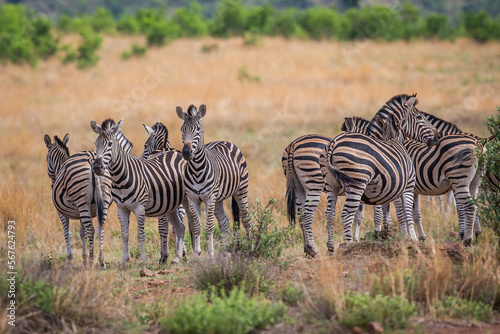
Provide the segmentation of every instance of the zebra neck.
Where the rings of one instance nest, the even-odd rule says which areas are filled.
[[[211,164],[207,156],[207,152],[204,145],[199,146],[199,147],[195,153],[193,159],[187,164],[192,168],[190,168],[192,172],[197,172],[197,175],[198,174],[207,168],[207,164]]]
[[[131,160],[134,158],[131,156],[131,152],[133,145],[121,132],[116,135],[116,141],[118,142],[112,145],[116,145],[112,159],[109,166],[109,170],[112,175],[116,175],[120,174],[121,175],[126,173]]]

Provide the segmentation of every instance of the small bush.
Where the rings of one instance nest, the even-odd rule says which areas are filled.
[[[139,57],[143,57],[145,54],[147,49],[145,46],[141,46],[137,44],[133,44],[131,48],[131,50],[126,50],[122,52],[121,57],[124,60],[131,58],[132,56]]]
[[[89,30],[81,31],[82,43],[78,46],[77,51],[76,59],[78,68],[81,69],[94,66],[99,62],[100,58],[96,53],[100,48],[102,43],[102,37],[93,32]]]
[[[182,8],[177,10],[172,20],[179,26],[183,36],[192,37],[202,37],[208,34],[208,28],[207,24],[201,15],[201,6],[196,3],[192,3],[189,8]]]
[[[243,67],[239,69],[238,70],[238,80],[240,81],[244,81],[246,80],[252,82],[260,82],[260,77],[256,75],[251,75],[248,71],[246,67],[246,66]]]
[[[258,46],[261,44],[261,40],[259,35],[253,33],[247,32],[246,31],[243,35],[243,44],[246,46]]]
[[[436,315],[439,317],[447,317],[466,320],[475,320],[483,322],[487,322],[490,321],[493,315],[493,310],[492,306],[483,303],[479,301],[471,301],[453,296],[446,296],[444,299],[436,304]]]
[[[134,35],[139,33],[141,29],[141,27],[139,23],[134,16],[127,14],[125,14],[121,16],[116,25],[116,29],[123,34]]]
[[[362,294],[357,292],[353,293],[347,292],[345,300],[345,310],[340,316],[339,322],[343,325],[349,327],[358,326],[364,328],[368,322],[372,321],[381,323],[385,328],[396,329],[400,329],[407,328],[409,324],[409,319],[417,315],[417,306],[409,302],[406,298],[399,296],[392,297],[381,295],[377,295],[373,297],[368,293]]]
[[[273,282],[274,271],[271,266],[264,262],[257,262],[255,259],[236,256],[218,256],[216,258],[200,264],[194,267],[193,272],[196,287],[201,290],[210,291],[215,288],[216,292],[225,291],[223,292],[228,293],[236,287],[242,289],[250,296],[262,292],[268,292]]]
[[[241,36],[244,31],[245,31],[247,14],[247,9],[240,0],[224,0],[219,2],[218,7],[213,19],[209,24],[209,31],[211,35],[219,37]]]
[[[219,46],[217,43],[212,43],[210,44],[205,44],[201,46],[200,51],[203,53],[210,53],[218,50]]]
[[[232,253],[245,255],[256,258],[262,258],[272,260],[278,260],[282,254],[283,250],[289,247],[293,230],[293,226],[288,226],[281,229],[278,228],[277,218],[272,215],[273,208],[278,202],[272,198],[264,208],[258,200],[257,205],[250,211],[250,215],[252,223],[251,230],[251,235],[250,239],[238,237],[230,237],[225,247],[226,250]]]
[[[279,289],[278,294],[279,299],[289,306],[297,306],[304,298],[304,292],[290,285],[290,282],[287,282],[285,287]]]
[[[448,19],[446,15],[442,14],[429,14],[425,19],[425,30],[427,38],[433,38],[446,39],[448,35],[447,30],[447,23]]]
[[[169,21],[159,21],[151,24],[146,32],[146,38],[148,46],[160,46],[164,45],[181,36],[181,32],[180,28],[176,23]]]
[[[496,115],[486,118],[484,122],[492,136],[492,140],[487,141],[484,147],[486,151],[484,154],[482,147],[478,148],[477,155],[479,159],[479,165],[481,169],[486,170],[490,177],[496,178],[496,183],[500,178],[500,107],[497,107],[497,111]],[[483,190],[479,194],[477,199],[480,218],[481,223],[492,229],[497,237],[500,237],[500,188],[492,182],[494,184],[488,184],[483,180],[484,185]]]
[[[164,330],[174,334],[179,333],[223,333],[242,334],[261,329],[278,322],[285,317],[286,307],[281,303],[271,303],[270,301],[260,298],[249,298],[245,296],[244,292],[238,289],[234,289],[228,294],[223,293],[220,297],[215,293],[211,293],[210,303],[208,303],[207,293],[203,293],[191,296],[180,302],[176,306],[172,307],[171,312],[168,316],[159,321]]]
[[[111,34],[115,33],[116,29],[116,24],[112,13],[108,10],[104,8],[100,7],[96,9],[96,10],[91,18],[91,25],[93,30],[98,33],[102,33]]]

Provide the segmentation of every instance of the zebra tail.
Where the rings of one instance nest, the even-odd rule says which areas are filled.
[[[348,193],[351,185],[355,185],[360,183],[359,181],[353,178],[339,170],[331,163],[331,161],[335,143],[335,137],[330,142],[326,148],[326,154],[325,163],[328,170],[337,180],[340,184],[345,190]]]
[[[239,230],[240,226],[240,213],[238,204],[234,196],[232,198],[232,210],[234,222],[234,230]]]
[[[287,215],[290,225],[295,225],[296,215],[296,211],[295,204],[296,200],[295,189],[294,176],[293,155],[291,146],[288,155],[286,175],[286,193],[287,211]]]
[[[104,217],[104,201],[103,197],[102,192],[100,177],[93,172],[92,172],[94,180],[94,199],[96,204],[97,220],[98,224],[104,224],[104,221],[102,221]]]

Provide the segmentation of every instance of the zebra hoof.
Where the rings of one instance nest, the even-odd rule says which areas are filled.
[[[169,256],[166,256],[162,255],[159,260],[159,264],[161,265],[162,264],[166,264],[168,257]]]
[[[335,249],[333,248],[328,248],[327,254],[331,256],[332,255],[334,255],[335,251]]]
[[[472,245],[472,239],[464,239],[463,241],[463,245],[466,247],[471,247]]]
[[[419,236],[419,241],[424,242],[426,240],[426,236]]]
[[[171,264],[175,265],[179,265],[181,262],[180,258],[176,256],[171,262]]]
[[[479,232],[475,232],[475,237],[478,238],[482,233],[480,230]]]
[[[464,232],[460,232],[459,235],[461,240],[464,240]]]
[[[375,240],[379,240],[381,236],[381,231],[374,231],[374,235],[373,235]]]
[[[104,261],[103,261],[99,263],[98,268],[102,270],[105,270],[107,267]]]
[[[310,246],[306,246],[304,250],[307,256],[308,255],[312,257],[312,258],[316,258],[317,257],[319,252],[315,249],[314,249],[311,247]]]

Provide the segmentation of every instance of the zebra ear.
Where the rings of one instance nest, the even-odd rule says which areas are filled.
[[[206,112],[206,106],[205,104],[201,104],[200,106],[197,114],[199,119],[203,118],[205,116]]]
[[[112,127],[112,134],[114,135],[121,131],[124,119],[122,118],[117,124]]]
[[[93,120],[91,120],[90,123],[92,129],[96,134],[100,134],[101,128],[102,127]]]
[[[180,106],[177,106],[176,108],[176,112],[178,116],[181,120],[185,120],[185,119],[187,115]]]
[[[49,135],[45,134],[44,138],[44,142],[47,148],[50,149],[50,148],[52,144],[51,139]]]
[[[405,102],[405,106],[410,109],[412,109],[416,103],[416,101],[417,97],[416,99],[417,94],[415,93]]]
[[[143,125],[149,136],[153,135],[154,134],[154,130],[148,126],[143,123]]]
[[[351,117],[345,117],[344,123],[342,124],[341,131],[352,131],[353,127],[353,121]]]
[[[67,146],[70,140],[70,138],[69,134],[66,134],[63,139],[62,141],[65,146]]]
[[[375,121],[380,128],[384,129],[386,123],[384,121],[379,115],[376,115]]]

